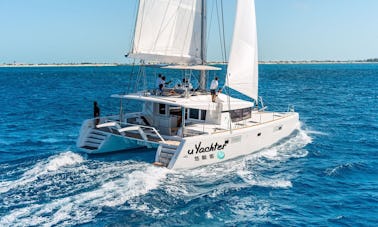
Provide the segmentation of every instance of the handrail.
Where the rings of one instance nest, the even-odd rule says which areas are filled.
[[[95,117],[97,118],[88,119],[90,120],[94,120],[99,119],[99,120],[104,122],[115,121],[119,121],[119,115],[108,115],[110,116]],[[127,117],[125,118],[132,117],[137,117],[142,115],[142,113],[140,112],[135,112],[131,113],[125,113],[123,117]]]
[[[166,142],[162,136],[160,134],[155,128],[152,128],[156,135],[165,143]]]
[[[143,140],[148,141],[149,141],[148,137],[146,135],[143,130],[143,128],[150,129],[156,134],[161,141],[165,143],[166,141],[156,129],[156,128],[149,126],[140,125],[128,123],[124,124],[127,126],[122,128],[120,124],[119,123],[114,121],[110,121],[110,122],[103,123],[96,126],[97,128],[114,127],[116,128],[118,132],[122,134],[126,131],[137,130],[141,136]]]
[[[117,126],[117,122],[111,121],[112,122],[108,122],[96,125],[96,128],[112,127],[116,127]]]
[[[125,125],[137,126],[141,128],[143,128],[152,129],[159,138],[161,141],[165,142],[165,141],[164,139],[156,129],[156,128],[149,126],[140,125],[128,123]]]

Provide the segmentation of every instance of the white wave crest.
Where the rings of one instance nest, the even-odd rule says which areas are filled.
[[[87,173],[83,177],[89,174],[93,176],[100,175],[105,179],[97,178],[101,181],[79,183],[76,187],[86,188],[98,184],[100,185],[94,189],[71,195],[64,193],[59,198],[48,201],[44,204],[40,204],[35,202],[25,207],[12,210],[7,215],[0,218],[0,226],[6,226],[43,225],[47,226],[56,225],[72,225],[90,222],[105,207],[117,207],[127,202],[132,203],[132,199],[145,194],[152,190],[157,189],[170,170],[152,166],[149,164],[131,163],[127,161],[122,163],[114,163],[117,164],[122,164],[113,168],[107,163],[103,164],[105,168],[98,168],[92,169],[83,165],[76,169],[80,172],[84,169],[93,172]],[[148,208],[143,204],[136,203],[131,205],[130,209],[138,209],[143,210]],[[116,179],[112,178],[119,173]],[[57,193],[63,193],[57,190]]]
[[[28,171],[27,171],[23,174],[23,178],[31,176],[37,176],[45,174],[52,171],[56,171],[60,168],[82,163],[84,160],[82,156],[78,154],[71,151],[67,151],[51,157],[47,159],[47,160],[37,164],[37,165]]]
[[[342,163],[344,164],[340,164],[335,167],[331,168],[327,168],[325,171],[326,175],[329,176],[337,176],[342,175],[344,171],[353,170],[355,168],[357,168],[363,165],[360,163]]]
[[[21,187],[23,185],[27,184],[36,180],[40,177],[53,171],[56,171],[61,168],[66,167],[73,166],[81,163],[85,160],[80,155],[75,153],[71,151],[67,151],[51,157],[46,160],[36,164],[32,169],[28,170],[24,173],[20,179],[14,181],[10,181],[0,182],[0,193],[6,192],[13,188]]]
[[[269,177],[269,178],[258,175],[246,170],[242,170],[237,173],[243,180],[243,181],[252,186],[268,187],[275,188],[289,188],[293,187],[291,181],[286,179],[282,179],[282,177],[276,175],[270,176]]]
[[[258,154],[257,155],[273,160],[286,160],[290,158],[300,158],[304,157],[308,155],[308,151],[302,148],[308,145],[306,144],[312,143],[312,138],[308,135],[307,131],[302,129],[298,129],[298,133],[296,135],[281,143],[271,147],[263,150]]]

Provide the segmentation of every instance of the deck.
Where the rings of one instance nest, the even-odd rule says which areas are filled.
[[[237,130],[245,128],[257,126],[263,124],[284,118],[290,115],[290,113],[267,112],[262,112],[254,111],[251,118],[237,122],[231,124],[232,130]],[[230,125],[219,125],[204,123],[191,123],[185,127],[185,136],[191,136],[205,134],[214,134],[224,132],[230,130]]]

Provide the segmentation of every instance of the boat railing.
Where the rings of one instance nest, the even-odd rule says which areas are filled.
[[[164,138],[161,135],[156,128],[149,126],[140,125],[127,123],[128,124],[125,124],[130,126],[124,128],[127,128],[131,126],[135,126],[138,127],[142,129],[149,129],[153,131],[158,137],[162,142],[165,142]]]
[[[129,113],[125,114],[120,117],[120,115],[113,115],[101,117],[99,117],[91,119],[92,122],[96,122],[98,119],[100,124],[110,122],[117,122],[121,124],[123,123],[121,122],[128,123],[128,120],[134,118],[139,118],[142,116],[143,116],[141,112],[135,112],[133,113]]]
[[[288,104],[287,112],[295,112],[294,105],[292,104]]]
[[[97,120],[99,120],[98,122],[99,124],[115,121],[119,121],[119,115],[109,115],[111,116],[98,117],[91,119],[89,119],[89,122],[96,123]],[[92,124],[88,126],[90,126],[91,127],[95,125],[93,124]]]
[[[201,135],[208,134],[204,131],[197,130],[191,129],[189,129],[185,128],[184,131],[184,137],[188,137]]]
[[[104,123],[96,125],[96,128],[100,129],[107,128],[109,132],[114,133],[115,131],[123,136],[136,139],[139,139],[127,134],[127,132],[137,131],[143,141],[156,143],[158,142],[147,137],[149,133],[144,132],[146,131],[144,130],[150,130],[150,134],[152,131],[152,134],[158,137],[160,141],[164,143],[166,142],[165,140],[158,131],[154,127],[135,124],[126,123],[120,124],[119,122],[115,121],[109,121]]]

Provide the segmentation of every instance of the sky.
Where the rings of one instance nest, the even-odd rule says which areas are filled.
[[[83,62],[102,63],[126,63],[125,55],[130,49],[137,4],[137,0],[63,0],[59,1],[47,0],[0,0],[0,63],[79,63]],[[255,0],[256,8],[259,56],[259,60],[353,60],[373,58],[378,58],[378,0]],[[209,41],[208,54],[208,61],[219,61],[223,59],[219,49],[219,38],[218,31],[214,29],[217,25],[215,19],[215,13],[211,14],[215,0],[208,0]],[[224,18],[225,22],[226,43],[230,45],[235,9],[235,0],[223,0],[225,12]]]

